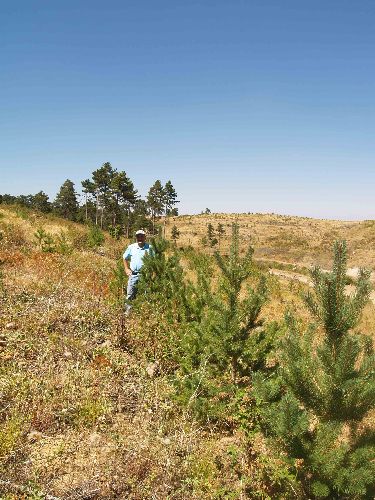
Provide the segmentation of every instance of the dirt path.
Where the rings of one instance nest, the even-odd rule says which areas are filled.
[[[308,276],[301,274],[272,268],[269,270],[270,274],[292,281],[296,281],[312,286],[312,281]],[[354,290],[353,285],[347,285],[346,288],[346,292],[349,296]],[[370,295],[370,299],[375,305],[375,291],[372,291]],[[348,276],[355,277],[356,273],[354,275],[354,268],[349,270]],[[370,280],[374,283],[375,281],[375,276],[373,272]]]

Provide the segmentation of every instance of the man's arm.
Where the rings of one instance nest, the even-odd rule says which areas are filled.
[[[129,261],[131,257],[131,250],[129,246],[124,253],[123,255],[123,259],[125,271],[128,277],[132,275],[132,272],[130,268]]]
[[[129,276],[133,273],[132,272],[131,269],[130,269],[128,260],[124,258],[123,261],[124,261],[124,265],[125,271],[128,277]]]

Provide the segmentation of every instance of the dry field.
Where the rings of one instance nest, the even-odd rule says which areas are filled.
[[[243,498],[247,477],[258,494],[252,498],[273,498],[272,489],[281,473],[279,461],[269,454],[261,439],[248,445],[240,432],[231,435],[215,429],[204,430],[172,403],[167,378],[156,376],[150,368],[150,360],[129,350],[129,338],[136,329],[137,317],[126,323],[111,294],[110,285],[116,261],[127,241],[116,242],[108,236],[102,248],[95,252],[79,247],[86,228],[56,218],[33,214],[23,210],[0,207],[0,273],[0,497],[5,499],[32,498],[101,498],[162,499]],[[256,257],[306,265],[317,262],[328,268],[330,261],[330,247],[333,238],[345,236],[349,240],[351,266],[375,265],[375,253],[371,246],[375,240],[375,226],[369,223],[319,221],[270,215],[255,215],[181,217],[169,222],[168,229],[175,223],[181,231],[180,245],[198,246],[208,222],[225,224],[227,235],[221,249],[226,252],[231,222],[238,220],[244,244],[250,241],[256,247]],[[307,285],[296,280],[284,279],[269,275],[271,299],[264,311],[264,320],[282,320],[286,307],[298,311],[299,316],[308,319],[299,295]],[[56,235],[65,230],[75,250],[69,254],[43,253],[35,246],[33,234],[39,226]],[[375,322],[374,305],[369,303],[360,326],[365,332],[373,331]]]
[[[221,244],[221,251],[228,252],[231,223],[235,222],[239,224],[241,236],[244,248],[250,243],[255,247],[255,258],[260,259],[290,263],[302,266],[309,266],[317,264],[327,269],[330,265],[332,244],[335,240],[346,239],[348,244],[349,267],[368,267],[375,270],[375,220],[363,221],[346,221],[326,220],[271,214],[208,214],[210,215],[180,216],[168,220],[167,235],[170,235],[172,226],[176,225],[181,233],[177,244],[182,246],[191,245],[195,248],[202,248],[202,239],[207,233],[207,226],[210,222],[216,230],[218,223],[223,224],[225,231]]]

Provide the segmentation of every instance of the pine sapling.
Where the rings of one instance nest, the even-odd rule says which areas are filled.
[[[345,242],[337,242],[334,247],[334,260],[332,272],[327,273],[318,268],[312,269],[313,290],[305,295],[305,304],[317,322],[301,332],[300,323],[291,315],[286,315],[289,332],[282,346],[280,376],[270,381],[258,379],[255,384],[259,404],[263,406],[267,432],[275,436],[292,461],[303,465],[298,472],[305,485],[308,494],[320,498],[372,498],[374,491],[375,465],[375,435],[366,423],[366,419],[375,402],[375,360],[371,339],[352,330],[358,326],[362,312],[370,293],[370,272],[363,269],[359,271],[354,293],[348,294],[345,287],[347,254]]]

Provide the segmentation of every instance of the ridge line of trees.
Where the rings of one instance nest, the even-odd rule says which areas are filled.
[[[16,204],[46,213],[53,213],[63,218],[77,222],[93,224],[109,231],[116,237],[122,235],[129,237],[135,228],[141,227],[155,234],[157,230],[157,220],[162,216],[178,216],[178,210],[176,205],[179,203],[176,191],[169,179],[164,186],[160,180],[156,180],[150,188],[146,197],[142,199],[127,173],[113,168],[110,162],[105,162],[101,167],[93,171],[90,178],[86,179],[81,182],[83,197],[81,205],[78,199],[82,196],[76,192],[75,184],[69,178],[62,184],[54,200],[50,201],[48,196],[43,190],[35,194],[15,196],[8,194],[0,194],[0,204]]]

